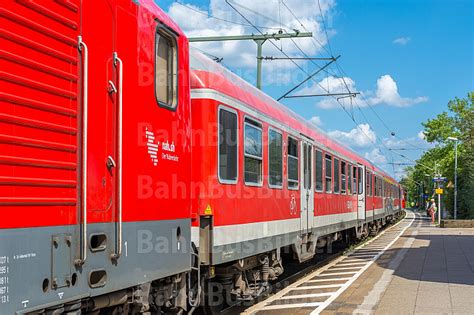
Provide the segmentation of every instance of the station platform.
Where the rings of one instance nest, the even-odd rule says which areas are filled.
[[[378,237],[357,248],[353,251],[291,285],[264,301],[246,310],[245,314],[389,314],[474,314],[474,229],[470,228],[443,229],[432,225],[428,219],[419,213],[408,211],[406,217],[395,226],[391,227]]]

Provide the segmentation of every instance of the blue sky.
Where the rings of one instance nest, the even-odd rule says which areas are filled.
[[[338,62],[343,74],[335,65],[328,69],[332,74],[319,75],[316,79],[320,85],[312,81],[297,93],[322,93],[321,85],[333,92],[344,92],[345,88],[340,77],[344,77],[351,90],[356,90],[362,93],[351,105],[348,98],[341,101],[348,111],[353,113],[358,126],[353,122],[334,99],[328,98],[289,99],[282,102],[306,118],[318,124],[322,129],[398,177],[403,173],[402,166],[393,167],[388,163],[392,161],[406,163],[411,162],[386,148],[424,148],[428,147],[419,133],[422,129],[421,123],[446,109],[447,102],[455,97],[465,97],[468,91],[474,91],[474,0],[320,0],[326,28],[323,23],[317,0],[251,0],[232,0],[240,12],[254,24],[270,28],[261,30],[265,32],[274,32],[280,27],[290,30],[294,28],[304,32],[303,26],[313,32],[315,40],[307,39],[295,39],[301,49],[310,56],[342,55]],[[166,0],[156,0],[158,4],[174,18],[189,36],[221,35],[258,33],[254,28],[242,25],[248,23],[222,0],[179,0],[182,4]],[[200,44],[200,49],[222,58],[225,65],[253,83],[255,74],[255,44],[251,42]],[[292,62],[276,61],[266,61],[264,67],[264,91],[277,98],[306,77]],[[291,40],[276,42],[276,46],[291,56],[303,56]],[[263,52],[268,56],[284,56],[268,41]],[[308,73],[315,71],[316,67],[308,61],[297,63]],[[398,151],[412,159],[417,159],[422,150]],[[233,22],[229,23],[208,17],[208,14]],[[324,29],[328,31],[329,45],[327,39]],[[395,132],[396,137],[391,136],[389,130]],[[374,109],[383,122],[373,113]]]

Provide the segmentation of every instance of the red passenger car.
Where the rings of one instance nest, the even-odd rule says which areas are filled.
[[[193,211],[197,219],[193,227],[193,239],[200,247],[201,263],[210,265],[210,274],[217,276],[215,281],[228,283],[229,289],[237,298],[246,299],[256,295],[267,284],[261,279],[276,278],[283,270],[280,254],[282,248],[290,248],[300,263],[314,256],[317,248],[340,238],[344,234],[352,233],[360,237],[376,231],[399,211],[399,189],[395,181],[369,162],[332,139],[281,104],[198,52],[191,51],[191,82],[193,145],[193,182],[200,183],[197,198],[193,198]],[[248,286],[258,281],[262,286]]]

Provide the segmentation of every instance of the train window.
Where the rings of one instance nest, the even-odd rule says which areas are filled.
[[[378,196],[378,183],[377,176],[374,176],[374,188],[375,186],[374,192],[374,196]]]
[[[347,193],[348,195],[352,194],[352,164],[351,166],[348,162],[347,165]]]
[[[384,196],[383,195],[383,182],[381,178],[379,176],[377,180],[378,181],[378,185],[377,190],[378,190],[377,195],[380,197]]]
[[[315,190],[320,192],[323,191],[323,161],[322,152],[317,150],[316,151],[316,155],[315,159],[316,167],[315,166],[316,171],[315,186]]]
[[[346,167],[346,163],[345,161],[341,161],[341,193],[344,194],[345,194],[347,189],[346,187],[347,177]]]
[[[255,185],[261,185],[263,177],[262,176],[262,164],[263,160],[262,141],[262,132],[261,125],[256,122],[246,118],[244,125],[244,179],[246,184]]]
[[[298,187],[298,183],[299,179],[298,174],[298,142],[295,138],[288,137],[288,149],[287,147],[288,153],[288,167],[287,165],[288,173],[288,187],[292,189],[297,189]]]
[[[358,167],[358,194],[361,195],[363,194],[363,177],[361,176],[364,176],[362,167]]]
[[[354,166],[352,168],[352,193],[353,195],[357,194],[357,168],[358,167]]]
[[[282,188],[283,174],[282,148],[282,134],[273,129],[269,129],[268,133],[269,143],[269,183],[270,187],[277,188]]]
[[[327,194],[332,192],[332,159],[331,155],[327,154],[326,153],[325,160],[325,184]]]
[[[155,40],[155,95],[159,105],[171,109],[175,109],[177,105],[178,84],[177,79],[177,45],[175,36],[160,24],[157,29]]]
[[[367,196],[371,196],[372,194],[372,174],[370,172],[366,172],[366,194]]]
[[[340,159],[334,158],[334,193],[339,193],[340,189],[340,164],[339,160]]]
[[[218,165],[219,163],[218,172],[219,179],[223,183],[236,183],[238,174],[238,146],[237,113],[220,107],[218,119],[219,131],[218,137],[219,145]]]
[[[311,189],[312,187],[312,146],[304,142],[303,147],[304,157],[303,161],[304,165],[304,175],[303,181],[305,190],[306,189]]]

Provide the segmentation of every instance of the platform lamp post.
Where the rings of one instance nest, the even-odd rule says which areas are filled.
[[[454,141],[455,145],[455,165],[454,184],[454,218],[456,221],[457,217],[457,154],[458,156],[457,149],[459,140],[455,137],[448,137],[447,140],[449,140]]]

